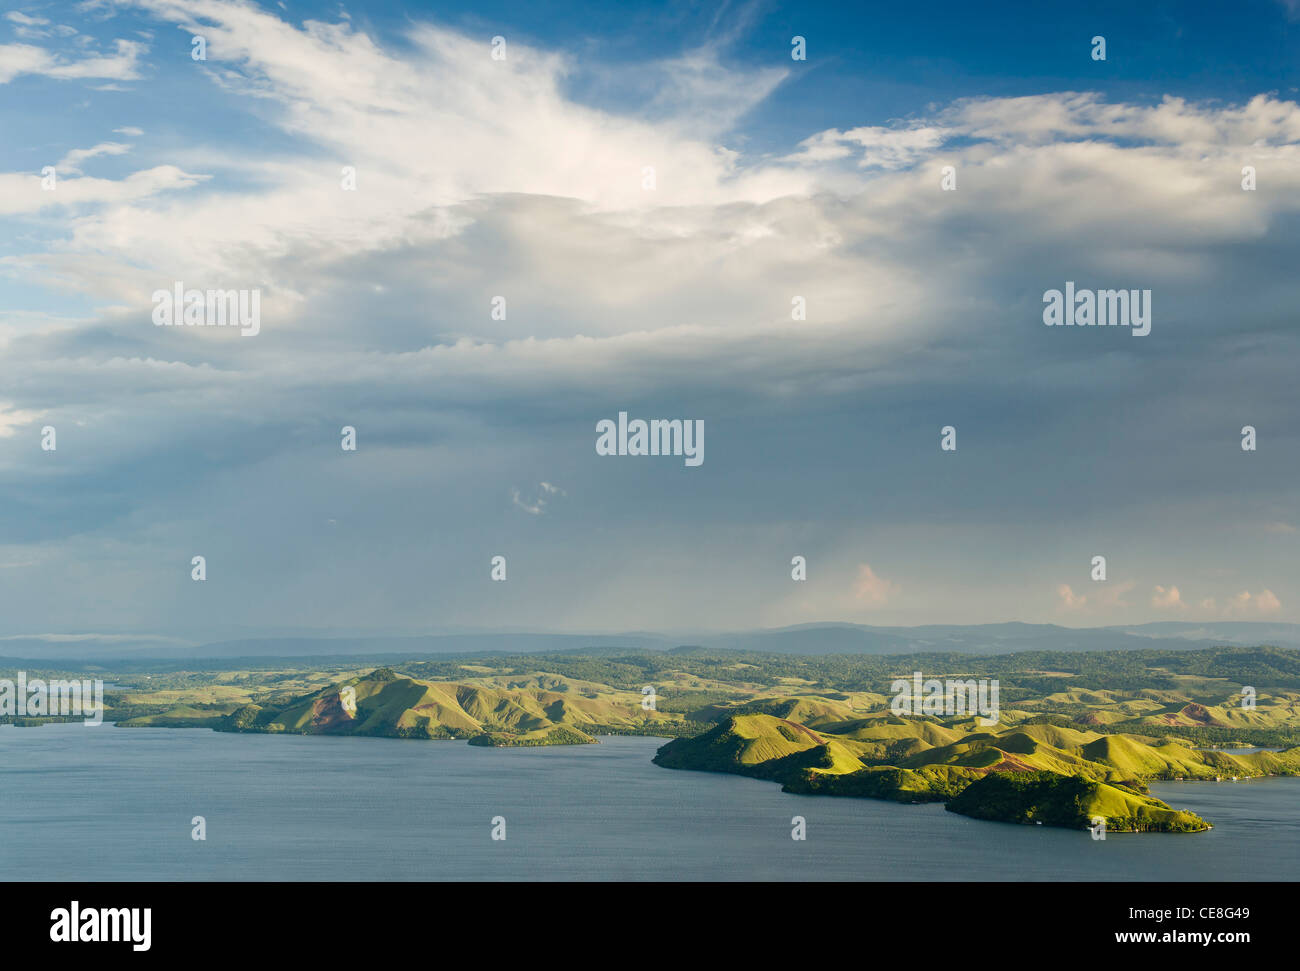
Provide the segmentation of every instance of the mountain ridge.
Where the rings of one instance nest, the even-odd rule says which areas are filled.
[[[767,629],[678,635],[649,632],[598,634],[483,632],[328,637],[303,635],[241,638],[180,645],[154,635],[142,635],[135,641],[124,635],[11,635],[0,642],[0,656],[4,661],[65,659],[174,659],[178,660],[288,657],[389,656],[569,652],[613,649],[667,651],[697,648],[799,655],[957,653],[986,656],[1028,650],[1061,651],[1131,650],[1160,646],[1172,649],[1266,645],[1300,648],[1300,624],[1257,622],[1167,622],[1078,628],[1012,621],[970,625],[874,626],[841,622],[819,622]]]

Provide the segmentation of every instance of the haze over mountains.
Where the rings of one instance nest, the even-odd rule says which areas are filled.
[[[1012,622],[1000,624],[881,627],[839,623],[810,624],[777,629],[699,634],[664,634],[649,632],[610,634],[569,634],[518,632],[462,632],[416,635],[306,635],[245,637],[205,642],[155,635],[97,634],[13,635],[0,639],[0,657],[18,659],[208,659],[213,658],[460,654],[504,654],[577,651],[609,648],[660,651],[691,647],[790,654],[901,654],[917,652],[944,652],[986,655],[1032,651],[1102,651],[1161,647],[1193,649],[1226,645],[1300,647],[1300,625],[1287,623],[1231,622],[1193,623],[1163,622],[1111,627],[1079,628]]]

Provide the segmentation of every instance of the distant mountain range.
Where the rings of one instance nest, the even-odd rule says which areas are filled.
[[[1091,628],[1011,622],[998,624],[883,627],[840,623],[821,623],[774,629],[692,635],[669,635],[653,633],[583,634],[464,632],[407,636],[299,636],[244,638],[193,645],[157,636],[100,635],[12,636],[0,640],[0,659],[211,659],[215,658],[463,654],[500,654],[583,651],[611,648],[658,651],[692,647],[804,655],[945,652],[990,655],[1034,650],[1078,651],[1268,645],[1300,648],[1300,624],[1258,622],[1158,623]]]

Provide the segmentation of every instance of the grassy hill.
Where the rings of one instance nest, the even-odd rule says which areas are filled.
[[[1084,829],[1097,817],[1105,818],[1107,832],[1201,832],[1210,826],[1195,814],[1171,809],[1168,805],[1152,797],[1079,777],[1047,772],[990,774],[972,783],[946,804],[946,810],[981,819],[1026,824],[1037,824]]]
[[[768,714],[733,715],[709,731],[696,737],[676,739],[663,746],[653,760],[663,767],[735,773],[763,778],[779,778],[791,764],[784,760],[818,749],[825,750],[827,740],[813,730]],[[862,764],[854,759],[856,768]],[[844,752],[840,745],[836,752]]]
[[[1044,722],[962,732],[969,722],[938,723],[932,720],[884,715],[844,719],[818,699],[767,699],[757,706],[763,713],[733,714],[699,737],[675,739],[662,747],[653,760],[661,767],[733,773],[781,782],[785,791],[909,802],[944,801],[951,810],[978,818],[1080,828],[1101,815],[1112,832],[1200,832],[1209,826],[1193,814],[1175,810],[1146,793],[1146,779],[1212,779],[1300,773],[1300,747],[1281,752],[1237,755],[1193,749],[1174,741],[1129,735],[1105,735],[1093,730]],[[795,713],[816,718],[817,730],[786,717]]]
[[[509,689],[454,682],[432,682],[406,677],[386,668],[294,699],[282,706],[244,705],[215,725],[219,730],[276,733],[361,735],[433,739],[464,738],[485,746],[518,745],[581,744],[594,742],[591,732],[604,728],[650,727],[682,720],[680,715],[642,710],[638,699],[586,698],[540,688],[533,677],[523,681],[531,687]]]

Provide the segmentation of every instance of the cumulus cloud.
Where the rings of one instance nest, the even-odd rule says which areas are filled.
[[[1270,589],[1264,589],[1256,595],[1247,590],[1243,590],[1230,599],[1225,610],[1225,615],[1232,616],[1239,616],[1255,613],[1270,614],[1281,610],[1281,604],[1279,599]]]
[[[1151,599],[1151,606],[1160,609],[1180,609],[1186,606],[1177,587],[1172,585],[1167,588],[1158,584],[1154,589]]]
[[[1086,595],[1076,595],[1070,585],[1062,583],[1057,588],[1057,594],[1062,608],[1069,610],[1079,609],[1086,605],[1087,601]]]
[[[117,310],[59,324],[0,316],[0,379],[15,413],[89,424],[75,451],[81,475],[37,499],[14,485],[37,470],[33,453],[5,452],[7,525],[85,556],[70,534],[131,529],[120,542],[143,561],[219,515],[254,522],[232,495],[296,495],[308,467],[326,484],[345,476],[314,450],[341,409],[369,429],[368,473],[337,486],[366,494],[365,508],[475,510],[437,528],[476,549],[476,530],[517,509],[539,517],[552,495],[543,484],[502,495],[502,483],[534,482],[541,467],[587,496],[636,496],[639,510],[751,559],[738,535],[815,510],[833,522],[825,547],[856,564],[844,525],[861,519],[861,483],[870,483],[876,516],[915,531],[943,509],[1000,532],[1008,477],[1025,484],[1015,514],[1036,526],[1060,520],[1059,478],[1072,483],[1072,513],[1143,524],[1175,480],[1190,521],[1213,518],[1219,496],[1263,489],[1229,472],[1213,430],[1231,405],[1218,394],[1224,359],[1257,391],[1257,421],[1284,428],[1296,341],[1284,309],[1294,301],[1269,262],[1298,252],[1300,109],[1268,94],[1240,104],[1112,101],[1090,92],[960,100],[899,124],[800,131],[778,152],[751,153],[727,132],[781,85],[785,71],[728,67],[715,49],[649,64],[638,110],[590,106],[572,94],[582,57],[512,42],[507,62],[490,59],[484,38],[418,22],[395,44],[345,21],[291,23],[249,3],[147,0],[138,6],[170,28],[206,34],[214,102],[275,135],[237,148],[202,136],[117,178],[68,177],[47,193],[31,171],[0,174],[0,216],[40,217],[41,233],[15,232],[0,273]],[[645,483],[618,462],[591,468],[591,423],[627,403],[709,420],[710,456],[701,476]],[[1158,309],[1151,336],[1051,332],[1041,326],[1039,294],[1070,279],[1100,286],[1153,286]],[[195,287],[262,288],[263,328],[258,338],[151,326],[149,294],[180,279]],[[921,465],[919,445],[953,414],[964,414],[961,477]],[[15,44],[0,54],[0,80],[75,64],[72,57]],[[331,557],[314,534],[281,543],[307,596]],[[439,459],[421,487],[458,494],[462,505],[387,502],[387,491],[425,475],[429,454]],[[126,150],[82,132],[50,153],[71,167]],[[862,564],[852,591],[859,604],[896,607],[898,588]],[[1083,595],[1058,587],[1060,605],[1102,611],[1124,606],[1122,584],[1102,584]],[[593,499],[586,512],[611,531],[632,529],[620,501]],[[367,542],[393,550],[414,532],[370,521]],[[200,519],[175,498],[223,482]],[[323,486],[311,520],[346,525]],[[1262,481],[1289,482],[1283,461],[1261,453]],[[959,168],[958,192],[939,190],[939,156]],[[1260,191],[1240,191],[1241,165],[1260,166]],[[1113,503],[1114,482],[1139,477],[1122,508]],[[888,557],[940,555],[899,541]],[[1173,588],[1157,588],[1156,610],[1182,603]],[[341,189],[342,166],[356,166],[358,190]],[[807,298],[807,320],[791,321],[793,296]],[[194,415],[221,416],[198,441]],[[488,313],[494,295],[508,298],[507,320]],[[649,549],[666,541],[661,530],[635,539]],[[292,528],[283,515],[261,531]]]
[[[891,581],[877,575],[870,565],[865,563],[858,566],[858,571],[853,590],[855,599],[870,606],[883,606],[899,593],[900,587]]]

